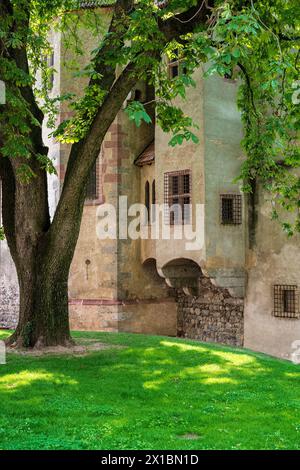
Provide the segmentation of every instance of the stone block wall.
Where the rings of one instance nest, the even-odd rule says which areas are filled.
[[[177,292],[178,316],[178,336],[209,342],[213,342],[236,346],[243,346],[244,338],[244,299],[240,298],[234,298],[229,294],[227,290],[214,286],[211,282],[209,278],[201,278],[199,288],[199,292],[197,296],[186,295],[181,292]]]
[[[16,285],[10,285],[2,278],[0,281],[0,328],[10,329],[14,329],[17,325],[18,319],[18,311],[19,307],[18,302],[18,291]]]
[[[19,297],[17,277],[16,272],[6,241],[0,241],[0,328],[6,328],[13,329],[17,326],[19,309]]]

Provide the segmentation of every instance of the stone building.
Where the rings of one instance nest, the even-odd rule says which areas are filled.
[[[280,227],[270,220],[271,209],[267,196],[258,187],[255,195],[249,198],[242,193],[240,185],[234,182],[244,158],[241,147],[242,125],[236,102],[238,85],[235,81],[219,77],[203,78],[203,69],[199,68],[195,74],[196,87],[188,90],[186,102],[180,104],[199,126],[199,144],[188,142],[174,148],[168,145],[169,137],[153,124],[142,124],[138,129],[122,109],[109,129],[88,185],[81,230],[71,270],[69,285],[70,320],[72,329],[134,332],[186,337],[246,347],[284,358],[291,358],[294,342],[300,339],[298,288],[300,281],[300,264],[299,235],[287,240]],[[72,55],[60,33],[54,32],[52,38],[54,53],[51,59],[55,69],[53,95],[73,92],[80,97],[85,84],[83,78],[75,79],[65,63]],[[4,242],[0,242],[1,250],[0,303],[0,326],[13,326],[12,318],[16,303],[15,275]],[[59,175],[49,177],[50,205],[54,213],[65,173],[70,147],[53,141],[46,128],[44,136]],[[143,237],[135,239],[120,233],[124,216],[122,210],[143,203],[149,210],[140,227]],[[116,209],[118,237],[101,239],[97,230],[100,220],[100,212],[109,203]],[[154,90],[139,82],[127,98],[127,102],[136,99],[148,104],[154,97]],[[88,50],[94,49],[99,39],[83,28],[80,34]],[[104,25],[109,23],[112,8],[103,6],[99,9]],[[70,116],[69,108],[62,102],[59,114],[60,121]],[[174,79],[181,69],[174,62],[166,65]],[[174,203],[183,208],[183,214],[168,210]],[[89,60],[89,53],[77,59],[83,67]],[[164,238],[163,231],[167,226],[171,238]],[[154,211],[153,204],[164,207],[162,211]],[[134,221],[134,213],[128,214],[128,223]]]

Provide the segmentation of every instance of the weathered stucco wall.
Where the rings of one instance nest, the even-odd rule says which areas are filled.
[[[125,304],[119,316],[119,331],[126,332],[150,334],[172,336],[176,336],[177,332],[177,312],[175,300],[171,298],[164,299],[162,298],[158,301],[142,301],[144,302],[133,304]]]
[[[170,297],[157,301],[153,300],[131,301],[98,301],[86,300],[81,302],[74,300],[70,302],[70,321],[71,329],[75,330],[124,332],[176,336],[177,332],[177,310],[175,300]]]
[[[245,276],[246,217],[245,202],[242,203],[242,225],[222,225],[220,219],[220,195],[228,193],[242,194],[239,185],[232,181],[239,175],[241,164],[243,160],[243,154],[240,142],[242,138],[242,127],[240,115],[236,103],[236,97],[238,86],[236,82],[218,77],[211,77],[204,82],[205,150],[205,226],[206,252],[205,271],[214,281],[219,286],[229,288],[232,295],[239,297],[244,296]]]
[[[187,97],[185,101],[179,99],[175,101],[176,105],[181,106],[185,113],[192,118],[199,127],[195,132],[199,138],[199,143],[186,142],[173,148],[169,144],[171,137],[162,131],[158,126],[156,127],[155,148],[155,153],[156,157],[155,166],[156,192],[158,205],[164,204],[164,174],[168,172],[190,169],[191,173],[192,188],[191,195],[193,222],[192,224],[186,224],[186,228],[196,230],[195,219],[195,210],[196,204],[204,204],[205,199],[204,160],[204,133],[203,96],[203,85],[202,72],[199,68],[195,73],[193,77],[197,85],[187,90]],[[160,239],[156,243],[156,253],[157,265],[159,269],[174,259],[187,258],[194,261],[200,265],[202,265],[205,259],[205,244],[201,249],[189,250],[186,245],[189,241],[185,235],[180,239],[175,239],[174,235],[178,229],[181,230],[182,226],[170,226],[171,240],[163,240],[160,233]],[[202,216],[198,226],[199,231],[203,229],[204,219]],[[161,228],[163,224],[163,213],[160,217]]]
[[[245,301],[245,347],[287,359],[291,359],[291,355],[295,350],[292,343],[300,340],[300,319],[280,318],[273,316],[274,306],[274,300],[273,285],[296,285],[300,288],[300,236],[296,235],[291,238],[287,237],[277,222],[271,220],[272,207],[266,195],[260,190],[258,194],[256,209],[257,220],[254,228],[254,243],[248,254],[248,280],[247,293]]]
[[[70,327],[72,330],[85,331],[101,331],[116,332],[118,331],[119,315],[120,306],[116,302],[108,301],[78,300],[71,300],[69,304],[70,318]]]

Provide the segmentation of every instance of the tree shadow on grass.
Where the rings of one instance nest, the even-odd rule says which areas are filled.
[[[99,340],[128,346],[123,349],[109,349],[81,357],[42,357],[36,358],[9,356],[8,365],[0,367],[0,396],[2,412],[0,419],[0,448],[23,448],[134,449],[138,448],[163,449],[299,448],[300,414],[300,369],[292,364],[265,356],[218,346],[170,338],[122,335],[89,334]],[[191,434],[200,438],[191,440],[183,437]]]

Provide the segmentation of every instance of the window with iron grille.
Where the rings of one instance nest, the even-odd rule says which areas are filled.
[[[180,224],[187,224],[191,222],[191,173],[189,169],[175,172],[165,173],[164,178],[164,184],[165,204],[166,210],[165,217],[165,221],[171,225]]]
[[[174,52],[175,56],[169,61],[168,65],[168,69],[169,79],[173,79],[183,74],[186,74],[186,66],[183,57],[181,57],[178,49],[177,48]]]
[[[274,293],[274,316],[278,317],[289,318],[299,318],[299,298],[298,289],[297,285],[273,285]]]
[[[86,191],[86,200],[90,201],[98,199],[98,159],[93,167],[88,180]]]
[[[220,194],[220,213],[221,223],[224,225],[238,225],[242,223],[242,196],[238,194]]]

